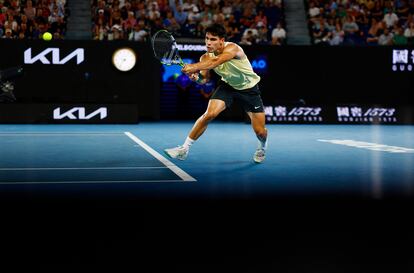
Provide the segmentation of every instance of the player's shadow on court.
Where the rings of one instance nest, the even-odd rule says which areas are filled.
[[[237,172],[243,171],[241,172],[248,171],[260,165],[256,163],[252,160],[238,160],[236,161],[222,161],[219,166],[214,165],[213,167],[210,162],[206,162],[200,163],[201,165],[206,166],[210,166],[213,168],[206,168],[204,174],[212,173],[216,173],[222,171],[227,173],[231,172],[239,173]]]

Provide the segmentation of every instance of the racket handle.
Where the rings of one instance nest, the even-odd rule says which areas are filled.
[[[197,78],[196,83],[201,84],[204,78],[203,77],[201,73],[198,73],[198,80]]]

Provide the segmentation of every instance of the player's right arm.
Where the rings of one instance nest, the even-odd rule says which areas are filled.
[[[201,70],[198,72],[189,74],[190,79],[198,83],[199,84],[205,84],[206,82],[206,76],[209,71],[210,70]],[[200,57],[200,62],[209,58],[208,54],[206,53]]]

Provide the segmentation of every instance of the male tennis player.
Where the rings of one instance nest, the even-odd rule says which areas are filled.
[[[225,42],[225,28],[219,24],[214,24],[206,28],[205,40],[207,52],[201,56],[200,62],[192,64],[188,64],[183,67],[182,72],[187,74],[192,80],[202,84],[205,82],[205,74],[211,69],[221,76],[221,80],[209,101],[208,106],[206,111],[195,123],[183,145],[173,148],[165,150],[165,153],[172,158],[181,160],[185,160],[189,152],[190,147],[204,132],[211,121],[219,115],[222,111],[231,106],[234,99],[239,100],[250,118],[253,129],[258,139],[258,146],[254,154],[253,159],[256,163],[260,163],[264,161],[267,144],[267,130],[265,127],[265,119],[264,108],[260,94],[258,84],[260,77],[254,72],[250,63],[242,48],[236,44],[231,42]]]

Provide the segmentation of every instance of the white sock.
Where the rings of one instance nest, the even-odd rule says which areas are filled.
[[[266,150],[267,146],[267,137],[266,140],[264,142],[261,140],[257,141],[259,142],[259,148],[262,149]]]
[[[186,149],[188,150],[190,147],[195,141],[196,140],[194,140],[189,137],[187,137],[183,145],[182,146]]]

